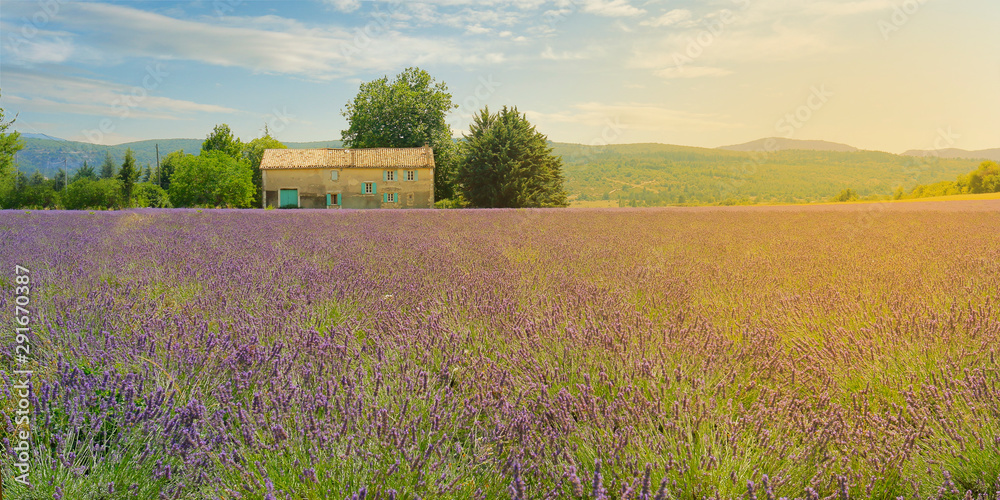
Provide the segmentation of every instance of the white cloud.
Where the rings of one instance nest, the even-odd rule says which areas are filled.
[[[659,77],[666,79],[690,78],[709,77],[714,77],[730,75],[733,71],[723,68],[707,66],[686,66],[682,65],[680,66],[670,67],[655,71],[654,74]]]
[[[629,142],[629,132],[717,131],[738,128],[742,126],[725,116],[706,113],[695,113],[666,108],[650,103],[617,103],[611,104],[595,102],[573,104],[570,111],[547,113],[532,111],[525,112],[531,121],[540,125],[541,130],[549,127],[558,128],[559,124],[582,126],[592,130],[600,130],[609,127],[622,130],[617,137],[623,142]]]
[[[550,60],[583,60],[592,58],[596,54],[597,50],[585,50],[573,52],[569,51],[562,51],[557,53],[551,46],[546,46],[546,47],[539,56],[543,59]]]
[[[640,25],[646,26],[657,27],[671,26],[690,20],[692,17],[692,11],[685,9],[674,9],[660,16],[640,23]]]
[[[646,12],[644,9],[638,8],[631,5],[628,0],[583,0],[583,10],[586,12],[608,17],[628,17],[640,15]]]
[[[491,33],[492,29],[484,27],[480,24],[477,24],[466,27],[466,33],[474,35],[478,34],[482,34]]]
[[[239,110],[216,105],[168,98],[155,95],[156,78],[146,79],[151,84],[149,89],[142,86],[131,86],[95,79],[61,75],[55,76],[29,71],[5,70],[4,99],[8,99],[20,109],[33,112],[82,114],[110,118],[147,118],[167,120],[179,119],[194,113],[239,113]]]
[[[318,79],[328,79],[350,75],[358,71],[388,71],[411,65],[416,62],[470,64],[500,60],[496,51],[485,54],[480,45],[457,44],[445,38],[408,36],[397,30],[379,25],[364,31],[334,27],[310,28],[297,21],[274,16],[251,18],[230,17],[205,19],[200,21],[183,20],[124,6],[95,3],[74,3],[65,5],[66,15],[62,22],[68,27],[90,31],[87,50],[100,53],[108,60],[130,57],[189,60],[219,66],[247,68],[255,72],[294,75]],[[55,57],[58,53],[50,51],[35,57]]]
[[[342,12],[352,12],[356,10],[360,7],[360,0],[327,0],[327,4],[328,3],[338,10]]]

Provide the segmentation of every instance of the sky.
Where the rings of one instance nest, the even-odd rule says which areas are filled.
[[[339,139],[348,122],[342,113],[362,83],[418,66],[446,85],[458,107],[447,118],[456,138],[467,131],[472,114],[485,107],[517,106],[549,140],[597,145],[651,142],[706,147],[736,144],[770,136],[843,142],[864,149],[894,152],[951,147],[973,150],[1000,147],[1000,2],[993,0],[444,0],[409,2],[374,0],[256,1],[252,0],[87,2],[3,0],[0,4],[0,105],[19,131],[101,144],[172,138],[204,138],[216,124],[226,123],[245,141],[262,135],[265,125],[279,141],[298,142]]]

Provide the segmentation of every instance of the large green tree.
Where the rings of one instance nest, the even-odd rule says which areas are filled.
[[[123,201],[124,208],[131,206],[133,191],[139,172],[137,168],[135,158],[131,148],[126,150],[124,161],[117,177],[121,181]]]
[[[265,132],[264,136],[254,139],[244,145],[243,156],[252,169],[255,192],[255,205],[262,200],[262,194],[263,190],[260,166],[265,149],[287,149],[286,145],[269,135],[269,129],[265,126]]]
[[[488,108],[482,110],[474,117],[469,133],[462,144],[457,180],[464,198],[473,206],[488,208],[513,207],[564,207],[568,205],[567,194],[563,186],[562,165],[561,158],[552,154],[545,135],[539,133],[517,109],[504,106],[500,112],[491,115]]]
[[[252,169],[243,161],[237,160],[222,151],[203,151],[200,156],[186,155],[178,160],[170,180],[169,197],[174,206],[181,207],[207,206],[213,207],[251,208],[254,202],[254,188],[252,180]]]
[[[240,139],[233,134],[228,124],[223,123],[215,126],[212,133],[209,134],[203,143],[201,149],[206,152],[215,151],[220,151],[237,160],[242,158],[243,148]]]
[[[87,161],[84,161],[82,166],[75,172],[71,179],[71,182],[74,181],[85,178],[96,180],[97,176],[93,167],[89,166]]]
[[[177,150],[169,154],[161,161],[160,166],[153,174],[151,181],[155,183],[164,189],[169,191],[170,184],[172,175],[180,161],[186,156],[182,150]]]
[[[456,165],[455,144],[452,138],[450,128],[446,122],[446,115],[456,107],[445,83],[436,81],[424,70],[417,68],[408,68],[391,81],[386,77],[362,84],[356,97],[348,103],[343,115],[347,118],[350,127],[342,132],[342,139],[347,148],[401,147],[418,147],[429,145],[434,149],[435,171],[435,199],[439,200],[454,197],[454,170]]]
[[[101,168],[99,177],[102,179],[109,179],[114,178],[116,174],[115,169],[114,162],[110,153],[110,151],[106,151],[106,155]]]
[[[9,121],[4,121],[4,110],[0,107],[0,199],[6,198],[12,192],[14,179],[13,168],[16,153],[24,147],[24,143],[20,139],[20,133],[16,131],[9,133],[5,132],[15,121],[17,116]]]

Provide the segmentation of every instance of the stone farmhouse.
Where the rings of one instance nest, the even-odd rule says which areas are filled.
[[[425,146],[418,148],[327,149],[270,149],[265,151],[261,163],[263,187],[262,207],[290,207],[320,209],[429,208],[434,207],[434,162],[432,148]]]

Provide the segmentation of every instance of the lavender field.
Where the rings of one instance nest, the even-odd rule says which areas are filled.
[[[165,211],[0,213],[0,309],[13,319],[16,264],[32,272],[32,487],[14,482],[14,339],[4,331],[2,384],[3,494],[11,499],[493,499],[910,498],[1000,499],[1000,201],[794,207],[451,211]]]

